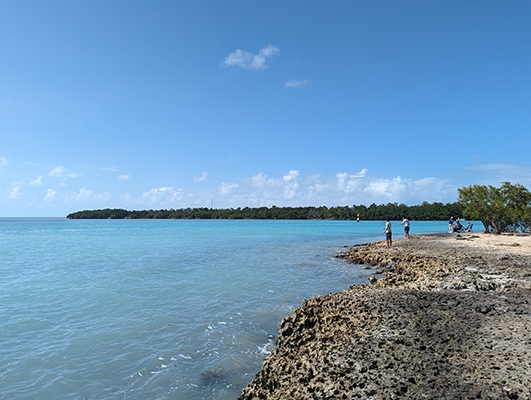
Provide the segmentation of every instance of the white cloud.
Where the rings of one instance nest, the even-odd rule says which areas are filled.
[[[384,179],[382,178],[371,180],[364,190],[368,195],[369,197],[377,199],[382,203],[393,202],[404,202],[395,200],[404,198],[404,194],[407,194],[407,188],[412,185],[414,181],[405,181],[400,177],[396,177],[391,179]]]
[[[45,202],[46,201],[54,200],[57,194],[57,192],[55,190],[51,189],[47,189],[47,192],[45,197],[44,198]]]
[[[236,67],[253,70],[260,70],[266,68],[266,60],[270,57],[279,53],[280,49],[276,46],[270,44],[263,48],[256,54],[243,51],[239,49],[228,55],[222,62],[222,66],[227,67]]]
[[[297,170],[290,170],[288,174],[283,177],[284,182],[292,182],[297,180],[299,176],[299,171]]]
[[[364,167],[360,172],[353,174],[348,173],[344,172],[336,174],[336,186],[339,191],[345,193],[350,194],[363,189],[364,183],[367,184],[363,180],[366,176],[368,171]]]
[[[60,177],[64,176],[65,170],[65,168],[61,166],[55,166],[48,174],[48,176],[53,177]]]
[[[194,176],[194,181],[197,182],[202,182],[206,181],[207,177],[207,172],[205,171],[203,171],[201,175],[201,176],[198,177]]]
[[[227,195],[235,191],[239,186],[238,184],[234,183],[233,184],[221,183],[219,190],[220,194],[225,195]]]
[[[299,187],[298,179],[299,175],[299,171],[291,170],[290,170],[288,174],[283,177],[285,184],[283,190],[284,188],[284,198],[286,199],[290,199],[294,198],[297,194]]]
[[[8,161],[5,157],[0,157],[0,165],[4,166],[8,165],[9,162]]]
[[[311,80],[303,80],[293,79],[286,82],[285,85],[286,88],[291,88],[302,87],[310,85],[312,83]]]
[[[96,203],[100,205],[110,200],[112,196],[107,192],[97,193],[90,189],[83,188],[76,192],[70,193],[69,198],[70,201],[81,202]]]
[[[363,168],[361,171],[355,174],[356,177],[363,177],[367,175],[368,171],[366,168]]]
[[[50,172],[49,170],[48,176],[51,177],[63,178],[62,177],[74,178],[79,176],[80,175],[74,172],[68,172],[65,167],[61,166],[55,166]]]
[[[119,176],[118,175],[118,180],[127,180],[131,179],[131,176],[127,174],[123,174]]]
[[[277,180],[269,178],[267,175],[260,173],[256,175],[255,175],[249,179],[246,179],[253,185],[259,188],[262,188],[268,186],[277,186],[281,185],[281,180]]]
[[[13,187],[9,193],[9,198],[14,199],[18,199],[20,195],[20,186],[18,185],[14,186]]]
[[[42,176],[38,176],[38,177],[31,181],[29,183],[30,186],[40,186],[42,183]]]
[[[183,199],[184,195],[184,191],[181,189],[176,189],[170,186],[166,186],[168,187],[154,188],[143,193],[141,197],[140,202],[144,204],[157,205],[162,207],[163,205],[177,202]]]
[[[75,195],[75,197],[78,199],[88,199],[93,197],[94,195],[94,191],[90,189],[81,188]]]

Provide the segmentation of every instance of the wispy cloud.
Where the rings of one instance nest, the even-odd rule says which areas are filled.
[[[5,157],[0,157],[0,165],[4,166],[8,165],[9,162],[8,161]]]
[[[82,188],[76,192],[68,193],[68,201],[70,202],[81,203],[96,204],[99,206],[107,202],[112,199],[111,193],[106,192],[98,193],[91,189]],[[55,197],[55,190],[48,193],[52,193]]]
[[[468,168],[479,174],[480,182],[475,182],[479,184],[490,184],[494,186],[498,186],[505,181],[509,181],[513,184],[520,184],[530,188],[531,184],[531,166],[527,165],[510,164],[500,163],[486,163],[476,165]]]
[[[100,170],[105,171],[115,172],[118,171],[118,167],[114,166],[111,166],[107,167],[101,167]]]
[[[220,187],[219,188],[219,193],[222,195],[228,195],[232,193],[237,189],[239,185],[236,183],[221,183]]]
[[[303,80],[293,79],[286,82],[285,85],[286,88],[295,88],[307,86],[311,84],[313,82],[310,80]]]
[[[260,70],[266,68],[266,60],[272,56],[279,53],[280,49],[276,46],[270,44],[259,50],[257,54],[238,49],[231,53],[222,61],[221,65],[225,67],[234,67],[252,70]]]
[[[131,179],[131,176],[127,174],[123,174],[118,176],[118,180],[127,180]]]
[[[45,194],[44,200],[47,201],[51,201],[55,199],[57,192],[53,189],[47,189],[46,196]]]
[[[14,185],[9,193],[9,198],[12,199],[18,199],[20,196],[20,185]]]
[[[205,182],[207,178],[207,174],[208,175],[206,171],[203,171],[199,177],[198,177],[194,175],[194,182]]]
[[[61,166],[57,166],[50,170],[47,176],[52,177],[58,177],[56,178],[64,177],[73,178],[78,176],[78,174],[74,172],[68,172],[65,167]]]
[[[53,177],[61,177],[63,176],[65,172],[65,168],[61,166],[55,166],[48,174],[48,176]]]
[[[38,176],[38,177],[30,181],[29,184],[31,186],[40,186],[42,183],[42,176]]]
[[[282,184],[281,180],[277,179],[270,178],[266,175],[262,173],[260,173],[255,175],[250,178],[245,179],[253,185],[259,188],[263,188],[267,186],[279,186]]]
[[[160,206],[161,205],[172,206],[176,203],[182,200],[185,196],[184,189],[176,189],[171,186],[165,186],[167,187],[153,188],[148,191],[144,192],[139,200],[141,204],[156,205]]]

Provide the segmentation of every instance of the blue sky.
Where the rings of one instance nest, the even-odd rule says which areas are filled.
[[[531,1],[411,1],[246,1],[242,0],[174,1],[29,1],[1,1],[0,7],[0,216],[64,216],[73,211],[101,208],[150,209],[198,207],[327,206],[397,202],[412,205],[425,201],[456,202],[457,188],[474,184],[520,183],[531,190]]]

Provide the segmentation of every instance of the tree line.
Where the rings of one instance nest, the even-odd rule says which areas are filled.
[[[412,220],[447,220],[452,216],[456,218],[463,217],[467,219],[481,221],[486,232],[499,234],[505,232],[531,232],[531,192],[522,185],[505,182],[499,187],[488,185],[474,185],[458,189],[458,201],[453,203],[424,203],[411,206],[396,203],[346,206],[330,207],[323,206],[293,207],[272,207],[216,209],[208,208],[194,208],[130,211],[123,209],[104,209],[79,211],[68,215],[68,219],[253,219],[332,220],[400,220],[405,217]]]
[[[69,214],[66,218],[73,219],[275,219],[308,220],[364,220],[400,220],[405,217],[412,220],[448,220],[451,216],[458,217],[463,216],[463,206],[458,203],[429,203],[425,202],[419,205],[408,206],[404,204],[392,203],[377,205],[373,203],[369,206],[361,205],[329,207],[324,206],[290,207],[272,207],[216,209],[208,208],[192,208],[130,211],[123,209],[104,209],[79,211]]]

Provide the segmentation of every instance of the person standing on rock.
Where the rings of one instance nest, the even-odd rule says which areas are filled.
[[[389,219],[388,220],[387,218],[385,227],[382,229],[385,231],[387,247],[390,248],[392,247],[392,232],[391,223]]]
[[[404,225],[404,237],[407,239],[409,239],[410,223],[408,219],[404,217],[402,222],[400,223]]]

